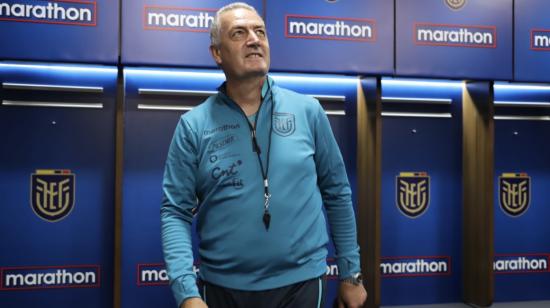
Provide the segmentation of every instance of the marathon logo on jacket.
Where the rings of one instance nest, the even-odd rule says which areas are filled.
[[[31,175],[31,194],[30,199],[31,207],[37,216],[49,222],[55,222],[67,217],[74,207],[75,199],[75,176],[70,170],[38,169],[35,173]]]
[[[531,46],[529,47],[533,50],[544,51],[550,51],[550,30],[540,29],[532,29],[530,35],[531,35],[530,40]]]
[[[227,124],[217,127],[209,129],[205,129],[203,132],[203,136],[207,136],[212,134],[224,132],[231,130],[238,129],[240,128],[240,124],[238,123],[234,124]]]
[[[0,1],[0,21],[9,21],[37,23],[84,26],[96,26],[97,14],[97,6],[96,1],[74,0],[54,0],[50,1],[34,0],[21,0],[17,1]]]
[[[169,278],[164,264],[160,263],[153,264],[137,264],[137,286],[150,286],[169,285]],[[198,264],[193,264],[193,270],[196,275],[199,271]]]
[[[210,26],[214,19],[216,9],[191,8],[181,7],[159,6],[146,6],[144,8],[144,29],[149,30],[163,30],[189,32],[209,32]]]
[[[451,275],[451,256],[429,256],[427,257],[391,257],[381,258],[380,268],[382,277],[388,278],[393,277],[409,277],[422,276],[445,275]]]
[[[96,288],[100,287],[100,265],[72,265],[70,266],[44,266],[10,267],[0,268],[1,276],[1,280],[0,290],[6,290],[46,289],[51,288]]]
[[[290,38],[329,40],[338,40],[359,41],[370,42],[376,40],[376,21],[371,19],[355,18],[333,17],[310,16],[302,15],[294,15],[290,14],[285,16],[285,37]]]
[[[548,264],[550,260],[550,254],[517,254],[513,255],[495,255],[493,267],[495,274],[506,274],[529,273],[549,273],[550,271],[548,267]]]
[[[401,172],[396,178],[396,202],[399,209],[405,216],[412,218],[418,217],[426,211],[429,205],[430,197],[430,178],[426,172]]]
[[[477,48],[497,48],[497,30],[495,26],[475,26],[457,25],[443,24],[421,23],[415,23],[413,35],[415,44],[419,45],[442,46],[456,47]]]
[[[513,217],[517,217],[523,214],[528,208],[530,203],[531,185],[531,178],[525,173],[503,173],[499,178],[499,201],[501,209],[508,215]]]
[[[462,8],[463,8],[466,3],[466,0],[444,0],[445,4],[450,8],[454,10],[458,10]]]

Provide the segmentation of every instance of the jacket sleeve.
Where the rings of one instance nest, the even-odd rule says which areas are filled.
[[[318,104],[318,110],[314,129],[315,143],[315,161],[318,179],[318,185],[321,193],[331,232],[331,236],[336,250],[336,258],[340,280],[360,271],[359,249],[357,241],[356,221],[351,196],[351,189],[348,180],[343,159],[328,120],[326,114],[320,104]]]
[[[187,122],[182,117],[177,126],[168,152],[163,181],[163,194],[161,210],[161,231],[163,252],[172,291],[178,306],[186,299],[192,297],[200,297],[196,283],[196,275],[193,270],[193,258],[191,232],[191,228],[193,217],[192,210],[196,205],[196,176],[198,167],[197,148],[194,139],[196,135],[189,126]]]

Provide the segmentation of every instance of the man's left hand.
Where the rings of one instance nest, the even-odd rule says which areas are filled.
[[[363,284],[356,285],[349,283],[345,282],[341,282],[339,286],[338,304],[338,308],[361,308],[365,302],[367,298],[367,293],[363,285]]]

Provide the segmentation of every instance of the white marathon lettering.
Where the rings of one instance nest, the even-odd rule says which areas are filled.
[[[64,20],[87,22],[92,22],[93,17],[93,13],[91,9],[87,8],[70,7],[60,6],[56,3],[52,3],[50,2],[46,5],[17,4],[0,2],[0,17],[15,17],[23,19],[42,19],[63,21]]]
[[[412,262],[391,262],[381,263],[380,266],[383,275],[408,274],[415,274],[438,273],[444,273],[448,272],[448,265],[446,261],[434,261],[428,262],[423,259],[419,259]]]
[[[373,34],[373,28],[369,25],[349,25],[342,21],[337,21],[333,23],[304,22],[292,21],[289,24],[289,33],[295,35],[306,35],[342,37],[365,38],[372,38]]]
[[[151,268],[149,269],[141,269],[140,274],[140,278],[141,282],[146,283],[164,282],[168,282],[169,281],[169,277],[167,273],[167,270],[163,268]],[[198,266],[194,265],[193,266],[193,270],[195,274],[198,274],[199,270]]]
[[[326,266],[328,267],[327,268],[326,275],[330,277],[337,277],[339,273],[338,270],[338,266],[335,264],[330,264]]]
[[[69,272],[64,269],[59,269],[55,272],[45,273],[11,274],[6,274],[5,279],[5,287],[16,287],[61,285],[80,285],[95,284],[97,280],[96,273],[92,271],[84,272]]]
[[[550,36],[548,35],[543,35],[537,34],[539,35],[534,35],[533,42],[534,40],[534,46],[532,47],[539,48],[549,48],[550,46]]]
[[[463,28],[452,30],[440,30],[421,28],[417,28],[417,41],[421,42],[442,43],[464,44],[475,45],[494,45],[494,40],[493,33],[489,32],[475,31],[471,31],[467,28]]]
[[[144,282],[150,282],[167,281],[169,280],[166,269],[158,270],[151,269],[149,270],[142,270],[141,275],[141,281]]]
[[[170,13],[170,14],[154,12],[148,12],[147,17],[147,23],[149,26],[168,27],[166,26],[173,27],[198,28],[209,28],[211,23],[213,22],[214,17],[206,12],[202,12],[197,15],[192,15],[178,14]]]
[[[517,259],[503,260],[498,260],[494,262],[493,267],[496,272],[503,271],[509,272],[510,271],[544,271],[548,270],[548,261],[546,258],[528,259],[524,257],[518,257]]]

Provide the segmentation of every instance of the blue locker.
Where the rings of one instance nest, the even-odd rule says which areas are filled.
[[[99,63],[115,65],[118,61],[119,51],[119,33],[118,29],[120,14],[120,6],[119,1],[105,0],[57,0],[53,1],[35,0],[12,0],[0,2],[0,35],[5,42],[0,50],[0,59],[58,62],[83,63]]]
[[[168,284],[168,277],[165,270],[160,239],[160,206],[162,194],[162,180],[167,152],[177,123],[182,113],[203,101],[208,96],[216,93],[216,89],[225,79],[223,72],[210,70],[192,70],[124,68],[125,85],[124,118],[125,123],[124,142],[124,169],[123,192],[122,229],[122,307],[172,307],[176,306]],[[194,246],[196,251],[196,237],[194,237]]]
[[[175,304],[169,288],[162,256],[160,237],[160,216],[161,186],[165,160],[174,129],[182,112],[200,103],[208,96],[216,93],[216,88],[226,79],[220,71],[204,70],[126,68],[124,73],[125,79],[125,125],[123,203],[122,290],[122,307],[146,307],[155,306],[168,307]],[[358,79],[349,77],[278,74],[270,74],[279,85],[319,98],[327,111],[333,129],[345,160],[348,176],[355,191],[355,155],[356,109],[355,105]],[[334,275],[329,275],[329,292],[328,303],[332,302],[336,292],[336,275],[333,249],[330,248],[328,270]]]
[[[427,304],[460,301],[461,291],[461,260],[462,192],[461,83],[452,81],[397,79],[382,79],[382,187],[381,220],[381,305]]]
[[[101,66],[79,66],[0,62],[1,99],[0,112],[0,127],[4,144],[0,153],[0,189],[1,203],[4,213],[0,219],[1,244],[4,250],[0,256],[1,288],[0,307],[107,307],[113,303],[113,274],[114,224],[115,126],[116,68]]]
[[[547,218],[550,213],[548,188],[550,184],[550,145],[548,141],[550,137],[550,87],[545,85],[495,83],[495,184],[494,227],[495,257],[494,261],[495,287],[495,301],[544,300],[550,299],[550,271],[548,265],[550,261],[550,227],[547,222]]]

